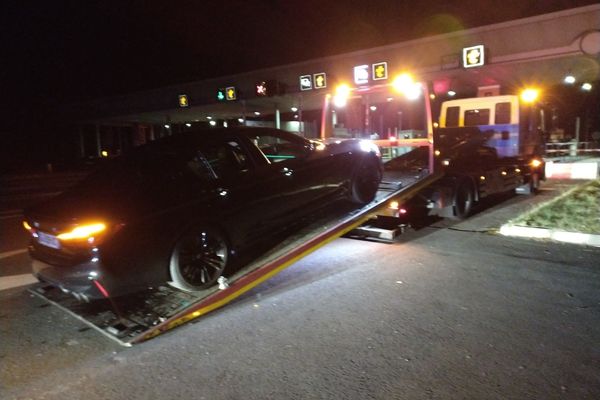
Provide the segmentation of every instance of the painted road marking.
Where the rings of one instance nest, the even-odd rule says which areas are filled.
[[[22,219],[22,213],[20,210],[16,210],[14,211],[8,212],[4,214],[0,215],[0,220],[10,219],[19,218],[21,217]]]
[[[31,284],[38,282],[38,280],[30,273],[26,274],[16,275],[0,277],[0,291]]]
[[[23,248],[25,249],[21,249],[4,252],[0,253],[0,259],[8,258],[13,256],[25,253],[28,251],[27,248]]]

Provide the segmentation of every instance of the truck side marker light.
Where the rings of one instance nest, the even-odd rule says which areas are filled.
[[[406,214],[407,212],[407,210],[403,208],[402,208],[400,209],[399,210],[399,214]]]
[[[518,168],[516,168],[515,171],[516,173],[520,173],[522,171]]]
[[[507,173],[506,171],[502,171],[501,173],[504,177],[505,175],[506,177]]]
[[[482,180],[482,181],[486,179],[486,177],[484,176],[480,176],[480,180]]]
[[[93,280],[93,282],[98,289],[101,293],[101,294],[107,298],[110,298],[110,296],[108,292],[98,280]]]

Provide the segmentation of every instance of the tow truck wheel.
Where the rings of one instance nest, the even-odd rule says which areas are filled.
[[[539,191],[540,181],[539,176],[537,173],[533,173],[530,179],[530,188],[529,193],[533,195],[537,194]]]
[[[205,226],[201,226],[187,230],[180,238],[173,249],[170,261],[170,267],[171,285],[184,290],[195,291],[205,289],[213,285],[222,274],[227,264],[228,258],[228,246],[225,237],[215,229]]]
[[[473,184],[467,179],[462,179],[459,183],[456,189],[454,203],[454,212],[453,219],[461,220],[467,218],[470,214],[472,210],[474,201],[474,193]]]
[[[373,200],[378,189],[381,178],[381,171],[377,164],[377,159],[369,158],[363,161],[355,173],[350,184],[349,199],[352,202],[358,204],[366,204]]]

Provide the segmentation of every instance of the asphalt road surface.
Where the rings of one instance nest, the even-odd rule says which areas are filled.
[[[443,220],[404,235],[394,245],[340,238],[312,254],[224,308],[131,349],[122,347],[18,287],[0,291],[0,399],[151,399],[156,398],[213,399],[600,399],[600,249],[596,248],[503,237],[492,232],[499,224],[535,203],[556,194],[560,186],[550,186],[537,198],[514,197],[457,225]],[[27,268],[18,254],[12,263]]]

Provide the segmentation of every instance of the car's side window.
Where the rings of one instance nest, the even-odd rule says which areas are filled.
[[[221,142],[208,143],[201,146],[195,153],[192,159],[188,161],[187,165],[195,174],[202,177],[215,178],[231,177],[248,170],[250,166],[249,156],[236,139],[232,139]]]
[[[265,134],[259,134],[252,138],[253,142],[267,159],[272,163],[275,163],[291,159],[299,158],[306,154],[306,147],[300,142],[292,141],[275,135]]]

